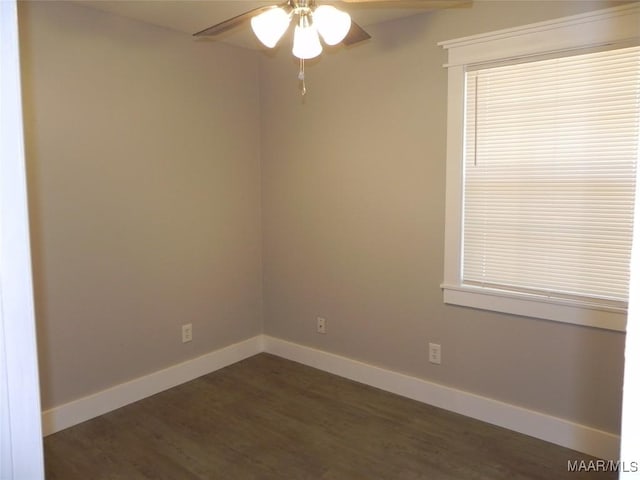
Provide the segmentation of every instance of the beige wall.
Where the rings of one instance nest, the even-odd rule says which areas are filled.
[[[265,332],[269,334],[612,432],[619,432],[624,334],[444,305],[442,299],[444,204],[446,110],[446,55],[436,42],[603,7],[602,2],[476,2],[475,7],[417,16],[372,27],[370,42],[328,54],[307,68],[307,98],[302,102],[297,91],[296,66],[285,47],[276,58],[261,59]],[[427,342],[441,343],[443,360],[441,367],[427,363]],[[327,317],[327,335],[315,334],[315,317]]]
[[[43,407],[49,408],[174,364],[262,332],[261,307],[259,113],[257,53],[206,42],[195,42],[188,36],[71,4],[20,2],[20,14],[27,153]],[[181,344],[180,325],[192,321],[194,342]]]

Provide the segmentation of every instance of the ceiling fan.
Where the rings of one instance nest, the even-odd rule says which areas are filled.
[[[328,4],[317,5],[316,0],[288,0],[278,5],[271,5],[258,7],[195,33],[195,37],[216,36],[249,22],[255,35],[262,44],[269,48],[273,48],[289,28],[291,24],[295,25],[292,52],[300,61],[299,79],[302,83],[302,95],[306,93],[304,73],[304,61],[316,57],[322,53],[322,46],[320,38],[329,46],[340,44],[351,45],[372,38],[362,27],[352,21],[348,13]],[[421,8],[425,9],[446,8],[470,3],[470,0],[341,0],[332,4],[367,4],[389,8]]]

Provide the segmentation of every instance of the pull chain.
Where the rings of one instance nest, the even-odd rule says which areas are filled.
[[[306,94],[305,73],[305,66],[304,59],[300,59],[300,67],[298,75],[298,79],[301,83],[301,95],[304,97]]]

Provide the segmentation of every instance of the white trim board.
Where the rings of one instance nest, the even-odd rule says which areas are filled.
[[[43,434],[48,435],[91,419],[194,379],[255,355],[263,351],[263,335],[259,335],[201,356],[115,386],[43,412],[42,416]]]
[[[313,367],[336,375],[441,408],[601,458],[615,460],[619,458],[620,437],[614,434],[499,401],[364,363],[342,356],[265,335],[259,335],[199,357],[110,388],[46,411],[42,415],[44,435],[48,435],[80,423],[222,368],[262,352],[268,353]]]
[[[341,356],[271,337],[265,335],[264,342],[265,352],[269,353],[390,392],[524,434],[568,448],[606,459],[614,460],[619,458],[620,436],[566,420],[499,401],[388,370]]]
[[[439,42],[438,45],[448,50],[448,59],[446,67],[469,65],[500,60],[515,59],[547,53],[555,53],[627,42],[637,44],[639,37],[638,23],[640,15],[640,6],[637,2],[608,8],[490,32]]]

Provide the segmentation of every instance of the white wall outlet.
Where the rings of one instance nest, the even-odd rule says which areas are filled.
[[[190,323],[182,325],[182,343],[192,342],[192,325],[193,324]]]
[[[441,344],[429,343],[429,362],[435,364],[441,364]]]
[[[321,317],[317,317],[317,333],[322,334],[326,334],[326,319]]]

